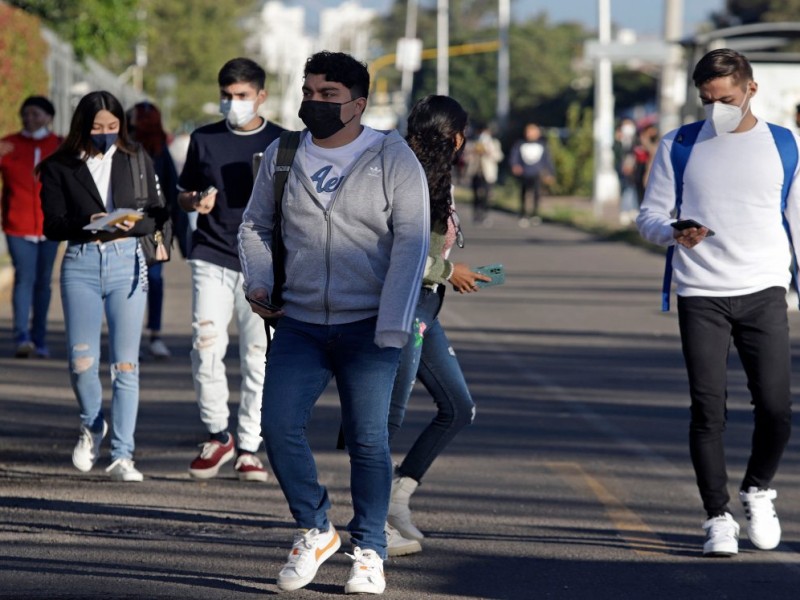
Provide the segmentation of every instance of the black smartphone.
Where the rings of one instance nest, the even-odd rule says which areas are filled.
[[[266,301],[261,300],[248,297],[245,297],[249,302],[267,310],[276,312],[281,310],[280,308]]]
[[[701,228],[706,226],[692,219],[684,219],[671,223],[671,226],[678,231],[682,231],[686,229],[693,228]],[[714,236],[715,232],[709,228],[708,230],[707,237]]]
[[[198,194],[198,198],[203,198],[217,190],[214,185],[210,185],[210,186]]]
[[[494,264],[475,268],[474,272],[482,274],[490,277],[491,281],[476,280],[475,285],[480,288],[498,285],[502,285],[505,281],[505,275],[504,266],[501,264]]]

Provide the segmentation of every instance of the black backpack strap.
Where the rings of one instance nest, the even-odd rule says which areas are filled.
[[[274,280],[271,303],[277,306],[282,306],[282,288],[286,280],[285,265],[285,249],[282,239],[282,202],[287,179],[298,147],[301,131],[285,131],[281,133],[276,160],[273,182],[275,205],[275,213],[273,227],[272,247]]]

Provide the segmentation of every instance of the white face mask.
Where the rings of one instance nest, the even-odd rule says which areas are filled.
[[[732,132],[738,127],[749,108],[749,104],[748,100],[749,94],[749,89],[743,101],[741,106],[737,106],[716,102],[704,106],[706,120],[711,121],[717,134],[728,133]],[[746,103],[748,104],[747,109],[744,108]]]
[[[40,140],[48,136],[50,130],[45,126],[44,126],[32,132],[26,130],[22,130],[22,135],[29,138],[36,140]]]
[[[251,100],[220,100],[220,112],[224,115],[232,127],[241,127],[253,120],[256,116],[255,105],[255,101]]]

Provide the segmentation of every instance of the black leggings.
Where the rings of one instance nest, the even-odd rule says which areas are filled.
[[[731,338],[736,347],[746,375],[754,409],[754,428],[748,465],[740,489],[768,487],[776,472],[791,431],[790,366],[790,350],[784,288],[774,287],[752,294],[734,297],[678,297],[678,308],[682,347],[688,373],[691,399],[690,452],[704,509],[712,516],[728,511],[727,475],[723,442],[726,420],[726,386],[727,364]]]

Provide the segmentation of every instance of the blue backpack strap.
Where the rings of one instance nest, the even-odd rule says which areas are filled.
[[[670,156],[674,177],[676,217],[679,217],[682,203],[683,179],[686,166],[690,155],[699,133],[705,121],[699,121],[684,125],[678,130],[671,148]],[[670,310],[670,296],[672,276],[672,264],[675,248],[675,244],[667,248],[664,276],[662,286],[662,311],[666,312]]]
[[[768,124],[781,159],[783,170],[783,181],[781,197],[781,206],[782,222],[788,238],[792,255],[792,277],[794,286],[800,299],[800,278],[798,274],[798,264],[789,224],[785,214],[788,196],[798,164],[798,148],[793,134],[789,129],[769,123]]]

